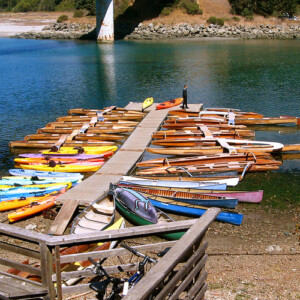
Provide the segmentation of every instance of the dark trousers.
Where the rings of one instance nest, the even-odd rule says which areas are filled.
[[[183,99],[183,103],[182,107],[184,108],[188,108],[187,103],[187,99],[185,96]]]

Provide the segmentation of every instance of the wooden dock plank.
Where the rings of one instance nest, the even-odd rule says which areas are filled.
[[[154,104],[147,111],[149,112],[127,139],[122,146],[107,163],[93,175],[75,187],[69,190],[57,199],[57,203],[63,203],[62,212],[58,214],[51,227],[49,233],[55,235],[62,235],[78,204],[83,205],[87,205],[95,201],[108,191],[110,182],[115,183],[133,167],[142,154],[149,143],[152,135],[160,126],[163,121],[166,117],[170,109],[160,110],[155,110],[156,105]],[[141,110],[141,103],[136,103],[130,102],[125,108],[129,110]],[[202,107],[202,104],[190,104],[189,106],[191,110],[200,111]],[[178,107],[174,107],[173,109],[178,109]]]

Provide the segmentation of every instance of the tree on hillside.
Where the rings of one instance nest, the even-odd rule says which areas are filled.
[[[265,16],[278,15],[282,15],[283,13],[287,13],[291,16],[295,14],[297,10],[297,3],[299,3],[299,0],[229,0],[232,8],[232,13],[242,15],[252,14],[256,14]]]
[[[77,0],[75,4],[75,8],[78,9],[84,9],[88,10],[89,14],[90,15],[94,15],[96,14],[96,10],[95,8],[96,4],[95,0]]]

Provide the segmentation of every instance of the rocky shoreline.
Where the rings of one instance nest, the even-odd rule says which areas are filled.
[[[238,25],[230,26],[226,25],[222,26],[212,24],[208,25],[201,24],[199,25],[181,24],[172,26],[164,25],[154,25],[151,23],[145,26],[141,23],[128,35],[126,35],[124,39],[129,40],[147,40],[193,38],[226,38],[249,39],[300,39],[300,24],[290,25],[263,25],[247,27],[243,25]],[[14,38],[35,39],[95,39],[96,35],[95,27],[91,25],[84,25],[77,23],[68,24],[66,23],[55,23],[52,25],[46,26],[39,32],[30,31],[15,35]],[[118,32],[122,31],[122,28],[117,28]]]

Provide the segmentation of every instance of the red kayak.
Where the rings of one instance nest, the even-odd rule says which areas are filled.
[[[170,108],[181,104],[183,102],[183,98],[178,98],[174,99],[158,104],[156,107],[157,110],[162,109]]]

